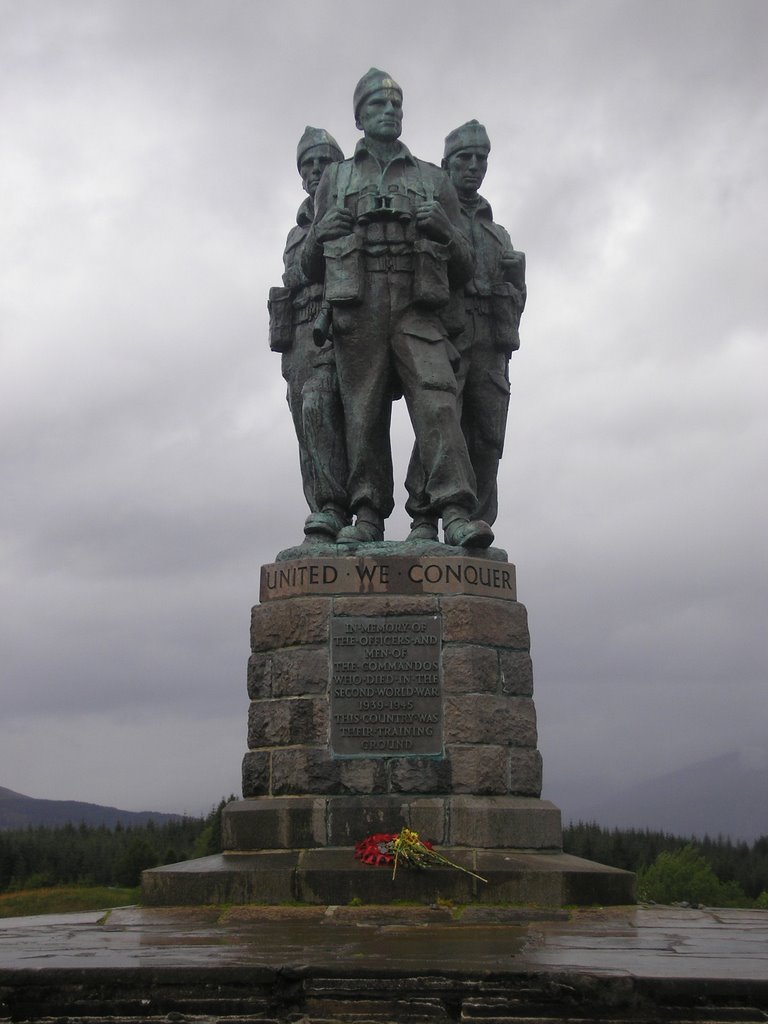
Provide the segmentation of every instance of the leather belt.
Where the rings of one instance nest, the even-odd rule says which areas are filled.
[[[397,255],[391,254],[376,256],[366,254],[364,266],[366,272],[408,272],[412,273],[414,269],[413,255],[409,253]]]

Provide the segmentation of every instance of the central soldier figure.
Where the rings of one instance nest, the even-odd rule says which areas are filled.
[[[325,301],[331,305],[337,374],[344,413],[349,476],[348,487],[349,506],[357,520],[337,533],[339,543],[377,542],[383,539],[384,522],[394,509],[390,427],[392,399],[401,392],[406,401],[424,473],[427,500],[434,516],[442,518],[445,542],[450,545],[488,547],[494,536],[486,522],[471,519],[477,504],[475,479],[461,426],[455,373],[459,358],[449,339],[444,318],[451,294],[473,275],[471,248],[461,229],[461,215],[456,192],[444,170],[415,158],[399,139],[402,127],[402,90],[386,72],[373,68],[359,81],[354,94],[355,125],[364,132],[352,158],[327,168],[315,194],[315,215],[301,259],[308,279],[325,282]]]

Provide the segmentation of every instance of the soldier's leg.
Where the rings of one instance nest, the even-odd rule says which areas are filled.
[[[313,371],[313,363],[316,356],[316,351],[311,334],[311,324],[300,324],[295,328],[292,347],[282,355],[282,373],[287,385],[287,401],[291,414],[298,444],[301,476],[304,495],[310,509],[315,512],[319,507],[316,500],[313,483],[313,467],[306,440],[303,419],[303,405],[302,394],[304,386]]]
[[[359,537],[354,534],[355,528],[348,528],[339,539],[375,540],[383,535],[383,523],[394,508],[390,429],[393,384],[390,352],[387,338],[389,301],[385,274],[366,274],[366,301],[359,305],[334,308],[334,345],[340,394],[344,412],[348,469],[347,489],[350,508],[361,522],[371,526],[361,528]]]
[[[343,410],[338,385],[333,349],[328,345],[316,358],[316,364],[302,391],[303,426],[312,474],[312,489],[318,509],[310,515],[305,523],[305,532],[320,539],[335,539],[340,530],[350,522],[346,487],[348,474]]]
[[[412,520],[409,539],[424,540],[436,540],[438,535],[437,529],[440,516],[430,505],[426,492],[426,480],[418,449],[418,444],[414,444],[406,478],[406,485],[409,495],[405,508]],[[460,415],[463,398],[463,391],[469,368],[474,331],[474,319],[471,310],[462,315],[465,330],[451,340],[459,360],[458,365],[454,365],[457,396],[457,405]]]
[[[499,462],[503,452],[509,401],[508,360],[505,354],[484,344],[475,349],[464,392],[462,422],[470,457],[476,476],[478,501],[476,515],[490,524],[496,521],[498,510],[498,495],[497,482]]]
[[[393,334],[392,344],[396,370],[400,378],[414,430],[426,482],[425,487],[430,507],[442,515],[447,543],[486,546],[492,542],[493,535],[486,523],[472,522],[472,516],[476,503],[475,480],[460,422],[455,375],[437,318],[405,315]]]
[[[405,507],[411,519],[411,529],[407,540],[438,540],[438,528],[439,514],[432,509],[426,492],[426,479],[419,451],[418,443],[414,442],[407,471],[405,485],[409,495]]]

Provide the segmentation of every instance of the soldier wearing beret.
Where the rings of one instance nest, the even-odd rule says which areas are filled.
[[[472,517],[477,504],[474,474],[460,423],[455,372],[458,361],[442,316],[453,289],[467,281],[472,273],[471,249],[462,231],[462,219],[456,193],[444,171],[414,157],[399,140],[402,126],[402,90],[387,73],[373,68],[359,81],[354,94],[355,125],[364,132],[353,157],[327,169],[315,196],[315,218],[303,251],[302,264],[311,281],[325,281],[325,297],[332,305],[335,356],[345,420],[349,474],[347,491],[356,523],[340,531],[338,542],[375,542],[383,538],[384,522],[394,508],[390,432],[392,396],[399,391],[404,395],[414,431],[430,505],[442,519],[446,543],[467,546],[488,546],[494,537],[488,525]]]
[[[350,520],[346,491],[347,470],[343,423],[332,345],[328,341],[320,350],[313,341],[313,328],[321,308],[322,285],[310,282],[302,270],[301,257],[314,216],[314,197],[325,168],[343,159],[343,153],[334,138],[326,130],[307,126],[297,146],[297,166],[307,197],[299,208],[295,225],[288,235],[283,257],[284,264],[283,287],[270,290],[270,342],[272,349],[282,353],[281,366],[287,385],[287,399],[297,436],[303,489],[310,511],[304,526],[308,540],[331,541]]]
[[[525,255],[514,248],[506,229],[494,221],[491,206],[478,192],[487,171],[490,142],[485,126],[472,119],[446,136],[442,165],[447,171],[458,193],[464,230],[473,245],[473,273],[463,286],[464,331],[454,341],[462,357],[457,377],[462,414],[461,421],[477,483],[478,504],[474,515],[490,524],[495,522],[498,508],[497,491],[498,465],[503,452],[509,399],[508,363],[511,355],[519,346],[518,324],[526,301]],[[407,483],[409,494],[407,506],[413,520],[411,537],[425,539],[436,537],[435,517],[429,506],[417,464],[418,453],[413,453]]]

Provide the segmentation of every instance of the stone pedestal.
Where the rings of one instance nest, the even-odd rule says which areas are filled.
[[[248,676],[248,750],[243,759],[243,800],[227,805],[222,818],[223,856],[145,872],[144,891],[147,902],[279,902],[292,899],[319,902],[455,899],[459,901],[627,902],[632,899],[632,875],[562,855],[560,810],[540,798],[542,764],[538,750],[527,614],[517,599],[514,566],[489,557],[387,554],[386,549],[372,557],[299,558],[262,568],[261,603],[253,608]],[[360,865],[352,856],[355,842],[375,832],[395,833],[406,825],[440,847],[442,853],[488,878],[486,885],[456,871],[399,872],[394,884],[388,871]]]

